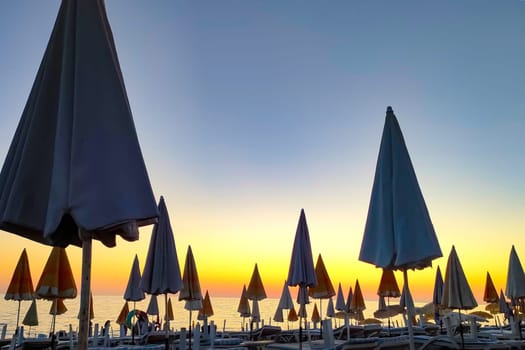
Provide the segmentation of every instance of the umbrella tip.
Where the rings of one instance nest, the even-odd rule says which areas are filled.
[[[387,106],[387,108],[386,112],[389,113],[393,113],[393,110],[391,106]]]

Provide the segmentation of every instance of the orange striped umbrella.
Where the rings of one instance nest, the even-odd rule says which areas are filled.
[[[206,291],[205,296],[202,303],[202,308],[199,310],[198,317],[199,320],[207,320],[207,318],[213,316],[214,314],[212,306],[210,297],[208,291]]]
[[[486,279],[483,300],[488,303],[495,303],[499,301],[499,296],[492,279],[489,272],[487,270]]]
[[[191,310],[199,310],[202,306],[202,294],[198,275],[194,257],[192,251],[191,246],[188,246],[182,280],[183,284],[182,288],[179,293],[179,300],[183,300],[186,301],[185,308],[191,312]]]
[[[53,299],[51,307],[49,313],[51,315],[59,315],[63,314],[68,310],[63,300],[64,299]]]
[[[323,260],[320,253],[315,267],[315,272],[317,280],[317,285],[309,288],[309,296],[314,298],[325,299],[335,296],[336,293],[329,276]]]
[[[127,301],[126,301],[121,310],[116,320],[116,323],[120,325],[125,325],[126,323],[126,318],[129,313],[129,306]]]
[[[36,294],[40,297],[45,299],[66,298],[75,298],[77,294],[77,290],[73,275],[66,252],[65,248],[57,247],[53,247],[50,255],[47,261],[39,281],[36,287]]]
[[[246,294],[246,297],[251,300],[262,300],[267,297],[259,272],[257,264],[256,264],[250,280]]]
[[[386,297],[400,297],[401,293],[396,280],[393,270],[387,269],[383,269],[383,270],[380,282],[377,293],[379,296]]]
[[[350,305],[350,310],[356,313],[357,313],[366,309],[366,307],[364,299],[359,283],[359,282],[356,278],[356,282],[353,294]]]
[[[14,300],[18,301],[18,306],[16,326],[18,329],[21,300],[33,300],[34,296],[34,291],[26,249],[24,248],[16,266],[10,283],[4,296],[5,300]]]

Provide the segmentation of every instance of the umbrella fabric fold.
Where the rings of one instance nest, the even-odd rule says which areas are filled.
[[[149,315],[159,315],[159,310],[157,296],[155,295],[151,295],[146,312]]]
[[[6,292],[4,296],[5,300],[14,300],[18,301],[18,306],[16,324],[16,330],[19,325],[20,308],[22,300],[34,300],[34,289],[30,271],[28,256],[25,247],[21,254]]]
[[[124,295],[124,299],[128,301],[132,301],[136,302],[145,299],[145,293],[140,287],[141,276],[139,264],[138,257],[139,256],[135,255],[127,286]]]
[[[241,317],[250,317],[251,315],[251,311],[248,298],[247,299],[246,292],[246,287],[244,284],[243,288],[238,306],[237,311],[238,312],[239,312]]]
[[[383,269],[381,278],[377,293],[379,296],[386,297],[393,297],[395,298],[400,297],[401,293],[396,280],[393,270]]]
[[[346,304],[344,296],[342,289],[341,283],[339,283],[338,288],[336,299],[335,309],[338,311],[345,311],[346,309]]]
[[[308,292],[310,297],[322,299],[326,299],[336,295],[335,291],[329,276],[323,260],[321,254],[319,254],[318,259],[315,266],[315,270],[317,285],[310,287]]]
[[[334,305],[333,300],[334,299],[330,298],[328,303],[326,312],[326,316],[330,318],[335,317],[335,309]]]
[[[506,288],[505,292],[506,296],[512,300],[515,300],[522,297],[525,297],[525,274],[519,258],[515,248],[513,244],[510,252],[508,268],[507,275]]]
[[[130,311],[129,308],[128,302],[126,301],[123,306],[116,320],[116,323],[120,325],[125,325],[126,323],[126,318]]]
[[[53,247],[49,257],[44,268],[41,276],[36,286],[35,291],[39,297],[50,300],[58,298],[75,298],[77,295],[77,290],[70,264],[65,248],[57,247]]]
[[[363,239],[359,256],[359,260],[373,264],[378,267],[389,269],[420,269],[431,266],[431,260],[443,256],[423,197],[416,176],[400,127],[391,107],[388,107],[383,132]]]
[[[107,246],[115,246],[115,234],[132,241],[138,239],[137,227],[153,223],[157,215],[153,194],[140,148],[110,26],[103,1],[69,1],[62,1],[52,33],[31,91],[0,174],[0,228],[45,244],[62,246],[82,244],[77,233],[79,228],[92,233]]]
[[[364,299],[360,286],[359,282],[360,281],[356,280],[355,288],[354,289],[353,296],[351,299],[350,306],[350,310],[355,313],[358,313],[359,311],[363,311],[366,309],[366,305]]]
[[[436,272],[436,273],[433,292],[433,297],[432,302],[434,306],[434,319],[437,325],[439,323],[440,319],[440,314],[439,309],[442,308],[441,303],[442,305],[443,286],[444,284],[440,268],[438,265]]]
[[[53,299],[52,304],[50,308],[49,314],[52,315],[59,315],[64,314],[68,310],[65,304],[64,303],[63,299]]]
[[[284,322],[283,313],[283,309],[278,306],[273,317],[273,320],[276,322],[280,322],[280,323]]]
[[[460,262],[454,246],[453,246],[447,262],[442,299],[441,305],[447,308],[456,309],[473,309],[478,305],[475,299]]]
[[[208,290],[206,290],[205,295],[202,301],[202,306],[199,310],[198,316],[198,320],[202,320],[206,322],[208,318],[214,315],[213,307],[212,306],[211,301]]]
[[[261,300],[266,299],[267,296],[264,288],[257,264],[255,264],[254,270],[251,277],[248,287],[246,291],[246,295],[249,300]]]
[[[283,287],[281,295],[279,301],[278,306],[281,310],[290,309],[294,307],[293,301],[286,281],[285,280]]]
[[[22,322],[23,325],[30,326],[37,326],[38,324],[38,315],[37,310],[36,301],[34,298],[28,310],[27,311],[25,316]]]
[[[494,303],[498,301],[499,300],[499,296],[492,279],[489,272],[487,271],[486,277],[486,281],[484,290],[483,299],[486,303]]]
[[[188,246],[184,268],[183,277],[182,276],[183,285],[179,293],[179,300],[183,300],[186,301],[185,308],[188,310],[199,310],[202,306],[202,294],[195,261],[192,251],[191,246]]]

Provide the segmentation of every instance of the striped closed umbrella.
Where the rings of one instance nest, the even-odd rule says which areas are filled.
[[[18,301],[18,308],[17,313],[16,328],[18,328],[21,303],[22,300],[34,300],[34,291],[33,284],[30,272],[29,262],[26,249],[24,248],[17,263],[12,277],[10,283],[4,296],[5,300],[14,300]]]
[[[198,319],[207,322],[208,317],[210,317],[214,315],[213,307],[212,306],[211,301],[208,290],[206,290],[205,295],[202,302],[202,306],[199,310],[198,317]]]
[[[183,286],[179,293],[179,300],[185,300],[185,309],[189,311],[189,350],[191,350],[192,346],[191,334],[192,328],[192,311],[202,309],[202,294],[198,274],[194,257],[192,251],[191,246],[188,246],[184,268],[183,277],[182,276]]]
[[[120,325],[125,325],[126,323],[126,318],[130,311],[129,308],[128,302],[126,301],[123,306],[116,320],[116,323]]]
[[[492,279],[490,274],[487,270],[486,279],[486,281],[484,290],[483,299],[486,303],[494,303],[498,301],[499,300],[499,296]]]

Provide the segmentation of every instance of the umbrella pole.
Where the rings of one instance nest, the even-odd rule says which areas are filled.
[[[412,313],[413,311],[411,307],[407,307],[407,314],[408,320],[407,324],[409,336],[409,342],[410,350],[415,350],[414,337],[413,325],[412,323],[413,315]],[[405,294],[405,298],[408,298],[409,293],[407,269],[403,270],[404,282],[404,286],[406,289]],[[405,300],[405,305],[409,306],[408,305],[408,304]]]
[[[299,350],[302,350],[302,317],[300,317],[299,320]]]
[[[192,342],[192,324],[191,322],[192,318],[192,310],[189,310],[189,350],[191,350]]]
[[[388,336],[392,335],[391,334],[391,328],[390,315],[388,312]],[[390,309],[389,300],[389,296],[387,296],[387,307],[389,313],[390,311],[389,312]]]
[[[87,350],[88,346],[89,313],[90,297],[91,262],[92,254],[92,238],[90,234],[79,227],[79,235],[82,241],[82,271],[81,288],[80,305],[79,320],[78,343],[78,350]]]
[[[459,307],[458,312],[459,324],[461,340],[461,348],[464,349],[464,339],[463,328],[461,320],[461,310]]]
[[[322,314],[323,316],[322,309],[322,298],[319,299],[320,303],[320,311],[319,309],[321,317],[320,328],[320,337],[322,340],[323,336],[323,325],[322,318],[323,320]]]
[[[169,326],[168,307],[168,297],[166,292],[165,294],[165,349],[168,350],[169,350],[170,346],[169,341]]]
[[[18,300],[18,309],[17,314],[16,329],[17,331],[19,324],[19,319],[21,304],[21,300]]]

